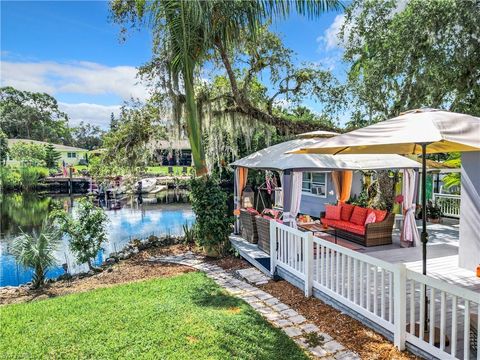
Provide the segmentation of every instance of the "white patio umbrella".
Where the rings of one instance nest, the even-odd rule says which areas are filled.
[[[426,275],[426,262],[427,258],[426,247],[428,239],[426,228],[426,153],[433,153],[475,151],[480,151],[480,117],[434,109],[420,109],[406,112],[397,117],[381,122],[328,139],[319,140],[314,144],[293,150],[289,153],[312,154],[422,154],[422,231],[421,238],[423,246],[423,274]]]
[[[295,137],[299,138],[328,138],[339,135],[340,134],[335,132],[322,130],[316,130],[318,131],[313,131],[305,133],[300,134]]]

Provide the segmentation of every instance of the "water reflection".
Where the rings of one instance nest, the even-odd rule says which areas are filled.
[[[155,196],[142,197],[132,196],[98,202],[105,209],[109,220],[107,227],[108,231],[108,240],[104,245],[104,251],[99,253],[96,260],[97,264],[101,263],[111,252],[118,251],[132,238],[144,238],[153,234],[159,236],[167,234],[176,235],[183,235],[183,225],[187,222],[190,226],[194,221],[194,215],[188,202],[188,195],[184,192],[179,190],[163,191]],[[68,197],[41,196],[34,194],[8,194],[0,197],[0,286],[16,285],[30,281],[32,272],[17,265],[10,251],[12,240],[22,232],[30,232],[40,227],[43,220],[53,209],[63,209],[67,211],[72,211],[72,206],[75,207],[75,199]],[[68,239],[65,238],[56,254],[59,266],[47,273],[48,277],[56,277],[64,273],[61,264],[66,263],[71,272],[87,271],[86,265],[77,265],[68,247]]]

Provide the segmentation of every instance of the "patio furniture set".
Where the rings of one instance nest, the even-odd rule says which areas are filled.
[[[395,214],[386,211],[346,204],[340,204],[336,206],[327,205],[327,212],[320,212],[320,222],[306,223],[298,223],[298,228],[304,231],[311,231],[314,235],[322,233],[332,235],[337,243],[337,236],[359,244],[366,247],[391,244]],[[270,221],[276,221],[282,223],[281,217],[281,213],[275,210],[267,209],[261,214],[253,208],[240,209],[240,227],[242,236],[251,243],[257,244],[260,249],[270,255]]]

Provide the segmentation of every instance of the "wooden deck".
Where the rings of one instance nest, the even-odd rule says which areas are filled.
[[[327,287],[332,285],[335,291],[365,307],[368,303],[369,311],[377,313],[387,321],[392,322],[393,304],[388,296],[391,296],[392,278],[388,272],[379,271],[378,268],[372,267],[368,276],[366,270],[355,269],[358,273],[358,282],[345,283],[343,279],[343,271],[347,269],[341,257],[333,256],[329,265],[328,282]],[[474,272],[458,267],[458,226],[432,224],[428,226],[430,240],[427,249],[427,272],[430,277],[480,293],[480,279],[476,277]],[[339,245],[389,263],[403,263],[409,270],[422,273],[422,247],[406,248],[399,248],[399,235],[395,232],[393,245],[366,248],[339,238]],[[435,328],[444,327],[449,339],[452,327],[452,317],[457,319],[456,323],[458,327],[456,349],[456,356],[461,359],[463,355],[463,338],[469,335],[464,329],[463,314],[464,304],[459,302],[456,314],[452,314],[452,304],[453,298],[449,296],[443,299],[444,303],[443,307],[440,293],[436,292],[431,302],[433,309],[429,317],[434,319]],[[257,245],[248,243],[239,236],[231,238],[233,246],[239,250],[243,257],[253,263],[251,259],[268,257],[269,255],[258,249]],[[412,282],[407,287],[407,323],[413,319],[417,323],[420,318],[420,309],[417,305],[412,315],[409,304],[419,303],[422,295],[422,286],[418,284],[411,286]],[[314,251],[314,281],[320,281],[320,273],[326,276],[326,261],[320,266]],[[370,290],[374,286],[378,286],[377,290],[383,288],[382,296],[367,298],[367,294],[373,294]],[[445,350],[449,353],[453,342],[448,339],[445,344]],[[444,324],[440,323],[440,311],[445,311]],[[326,235],[321,238],[330,242],[334,241],[333,237]],[[469,358],[475,360],[477,356],[474,351],[470,351]],[[478,307],[474,307],[468,310],[472,313],[478,313]],[[346,268],[338,272],[342,265]],[[367,279],[375,278],[375,282]],[[426,295],[430,296],[429,288]]]

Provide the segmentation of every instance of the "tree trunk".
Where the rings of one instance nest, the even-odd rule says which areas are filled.
[[[287,134],[291,133],[296,134],[318,130],[329,130],[334,131],[337,129],[331,128],[327,128],[324,124],[320,124],[313,121],[306,121],[299,119],[295,121],[271,114],[271,110],[267,111],[264,111],[254,106],[244,95],[239,88],[236,78],[227,53],[220,40],[215,43],[227,73],[231,87],[233,96],[236,106],[226,110],[226,112],[233,112],[245,114],[259,121],[269,125],[275,126],[280,133]]]
[[[197,176],[202,176],[208,173],[208,170],[206,166],[205,155],[203,145],[201,128],[199,127],[198,117],[193,80],[193,64],[185,62],[183,72],[183,76],[185,84],[186,106],[187,131],[192,153],[192,155]]]

